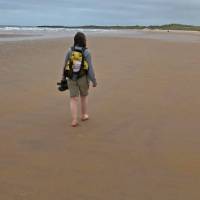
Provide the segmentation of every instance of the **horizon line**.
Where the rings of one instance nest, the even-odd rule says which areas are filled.
[[[41,25],[19,25],[5,24],[7,25],[0,24],[1,27],[6,27],[4,26],[13,27],[65,27],[69,28],[78,27],[139,27],[137,26],[142,27],[150,27],[154,26],[152,27],[169,26],[176,25],[187,26],[200,27],[200,25],[185,24],[181,23],[165,23],[167,24],[162,24],[158,25],[154,24],[148,25],[138,25],[140,24],[132,25],[96,25],[92,24],[86,25],[58,25],[60,24],[49,25],[45,24]]]

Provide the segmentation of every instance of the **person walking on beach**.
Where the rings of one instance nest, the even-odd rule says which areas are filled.
[[[81,110],[81,120],[84,121],[89,119],[88,110],[87,112],[88,102],[88,97],[89,83],[91,80],[93,87],[97,87],[97,82],[95,76],[94,69],[92,64],[91,55],[88,49],[87,48],[86,42],[86,38],[85,34],[81,32],[77,32],[74,37],[74,44],[68,51],[65,59],[65,63],[63,69],[63,73],[62,80],[66,79],[67,76],[68,78],[68,85],[70,93],[70,106],[72,118],[72,124],[71,122],[72,127],[76,127],[78,124],[78,102],[79,96],[80,94]]]

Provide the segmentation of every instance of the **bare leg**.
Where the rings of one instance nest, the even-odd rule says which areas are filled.
[[[89,117],[87,112],[88,102],[88,96],[81,96],[81,119],[83,120],[87,120]]]
[[[76,126],[78,122],[77,120],[78,106],[78,97],[71,97],[70,102],[70,106],[72,118],[72,126]]]

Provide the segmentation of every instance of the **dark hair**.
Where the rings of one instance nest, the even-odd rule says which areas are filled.
[[[77,32],[74,37],[74,46],[78,46],[86,48],[86,38],[85,34],[81,32]]]

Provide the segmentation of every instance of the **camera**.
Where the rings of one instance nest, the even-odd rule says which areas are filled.
[[[57,82],[58,88],[58,90],[62,92],[63,91],[68,90],[68,84],[67,79],[63,80],[59,81],[61,82]]]

